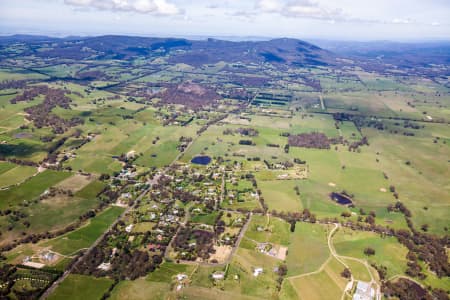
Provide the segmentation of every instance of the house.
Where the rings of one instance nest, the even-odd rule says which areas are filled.
[[[212,278],[215,280],[223,280],[224,278],[225,273],[221,271],[216,271],[218,272],[214,272],[212,275]]]
[[[42,259],[47,261],[51,261],[55,259],[56,258],[55,253],[49,252],[45,252],[47,253],[43,253],[41,256]]]
[[[108,271],[111,267],[111,263],[107,262],[109,263],[102,263],[96,268],[104,271]]]
[[[352,299],[355,300],[373,300],[375,295],[375,292],[370,283],[361,281],[358,281],[357,287]]]
[[[263,269],[264,268],[258,267],[254,269],[253,276],[256,277],[263,273]]]
[[[131,232],[133,228],[133,224],[129,224],[131,225],[126,226],[125,231],[129,233]]]
[[[179,273],[181,274],[177,274],[176,276],[178,281],[182,281],[188,278],[189,277],[185,274]]]

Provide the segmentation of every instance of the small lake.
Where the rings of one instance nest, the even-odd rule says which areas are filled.
[[[33,136],[33,134],[32,133],[22,132],[20,133],[18,133],[13,136],[18,139],[27,138],[32,138]]]
[[[349,205],[353,204],[351,199],[348,197],[339,193],[334,192],[330,194],[330,197],[331,199],[339,204],[344,205]]]
[[[207,156],[195,156],[191,161],[191,163],[195,164],[204,165],[208,165],[211,161],[211,157]]]

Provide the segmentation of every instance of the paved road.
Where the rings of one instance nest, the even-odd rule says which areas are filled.
[[[86,252],[78,257],[75,263],[73,263],[69,269],[64,272],[62,276],[55,281],[45,292],[39,299],[47,299],[50,294],[58,287],[60,283],[64,281],[69,274],[74,270],[75,266],[95,248],[103,239],[108,232],[131,210],[132,210],[139,200],[140,200],[146,195],[150,188],[148,188],[141,193],[136,199],[133,206],[129,206],[109,227],[108,229],[104,231],[102,235],[90,246]]]

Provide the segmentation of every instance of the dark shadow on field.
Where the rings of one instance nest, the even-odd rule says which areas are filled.
[[[25,143],[20,143],[18,144],[0,144],[0,157],[11,157],[9,156],[21,157],[28,156],[38,151],[40,151],[40,149],[34,145],[30,145]]]

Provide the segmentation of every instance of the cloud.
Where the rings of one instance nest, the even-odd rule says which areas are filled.
[[[398,18],[394,18],[392,21],[393,24],[409,24],[414,22],[410,19]]]
[[[346,18],[344,14],[342,9],[329,9],[320,5],[319,3],[308,0],[282,1],[284,0],[257,0],[255,7],[259,12],[266,13],[277,13],[284,16],[288,17],[297,18],[307,18],[325,20],[329,21],[342,20]]]
[[[165,15],[176,15],[182,12],[177,6],[164,0],[63,0],[66,4],[78,7],[91,8],[102,10],[118,11],[129,12],[134,12],[146,14]]]
[[[282,10],[283,6],[281,2],[277,0],[258,0],[256,4],[256,8],[263,12],[271,12],[269,13],[275,12],[279,12]]]

